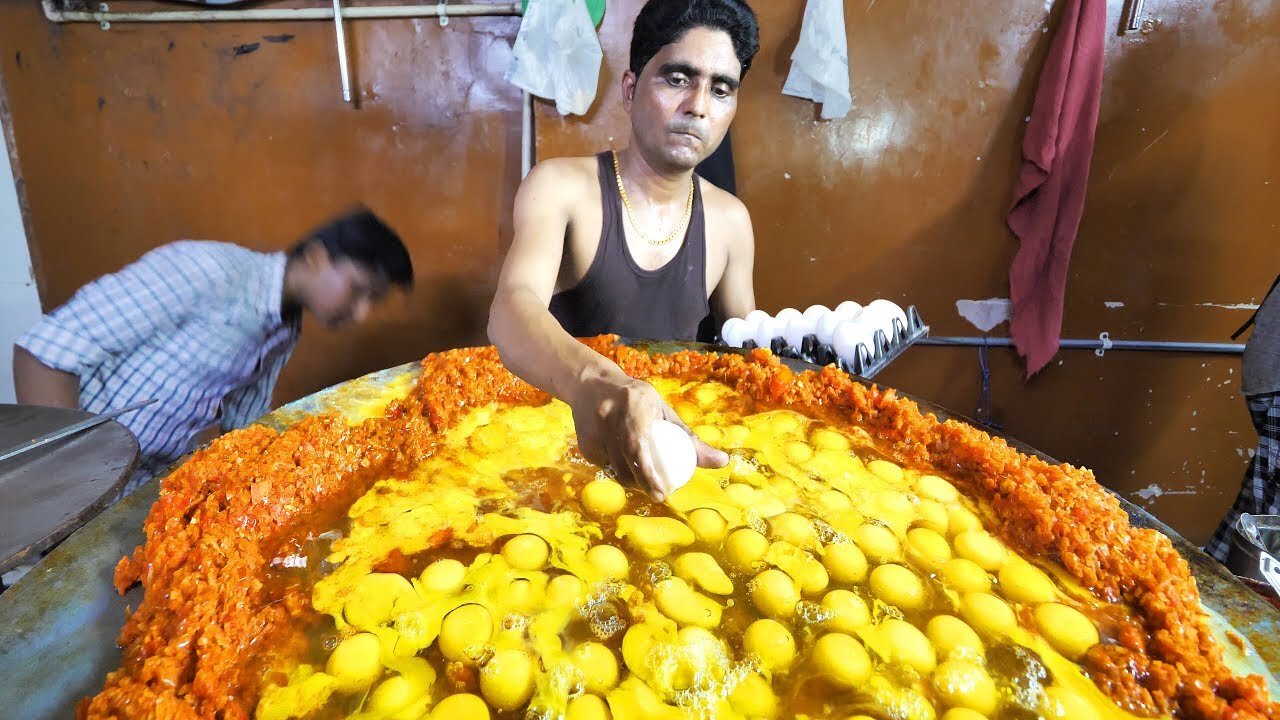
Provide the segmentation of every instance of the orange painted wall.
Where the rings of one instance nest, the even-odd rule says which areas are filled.
[[[401,232],[411,251],[418,277],[417,290],[405,301],[394,301],[365,326],[334,333],[308,324],[298,351],[282,377],[277,398],[288,400],[362,373],[419,358],[430,351],[483,341],[488,305],[510,234],[510,206],[520,175],[520,92],[502,80],[518,18],[457,19],[444,29],[433,19],[347,23],[360,107],[342,102],[332,24],[326,22],[182,25],[116,25],[106,32],[93,25],[53,25],[44,19],[38,3],[0,3],[0,58],[29,212],[33,255],[46,309],[62,303],[82,284],[166,242],[181,238],[224,239],[259,249],[285,249],[326,217],[363,200]],[[114,9],[176,6],[112,3]]]

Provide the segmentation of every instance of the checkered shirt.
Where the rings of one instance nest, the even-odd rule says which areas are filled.
[[[1244,511],[1253,515],[1280,515],[1280,392],[1245,396],[1251,418],[1259,437],[1257,449],[1251,458],[1237,498],[1232,507],[1215,532],[1205,549],[1208,554],[1225,563],[1229,556],[1233,525]]]
[[[301,332],[297,317],[281,317],[285,254],[262,254],[226,242],[180,241],[153,250],[131,265],[89,283],[16,342],[47,366],[79,376],[80,408],[99,414],[154,397],[158,402],[119,419],[138,439],[141,450],[139,466],[125,488],[126,495],[188,452],[195,437],[217,420],[225,431],[242,427],[269,411],[278,374],[296,346]]]

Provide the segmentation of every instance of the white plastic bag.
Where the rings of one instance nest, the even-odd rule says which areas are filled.
[[[537,96],[554,101],[560,114],[586,114],[595,98],[603,53],[585,0],[529,0],[513,49],[513,61],[507,72],[506,80]]]
[[[1011,316],[1011,304],[1009,298],[991,298],[984,300],[957,300],[956,305],[958,313],[984,333],[988,333],[998,325],[1009,320]]]
[[[792,66],[783,88],[783,94],[809,99],[822,105],[821,116],[824,120],[845,117],[851,108],[847,36],[845,30],[843,0],[808,0],[805,9],[799,41],[791,56]]]

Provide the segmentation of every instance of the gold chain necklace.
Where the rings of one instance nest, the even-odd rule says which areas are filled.
[[[660,246],[669,243],[677,238],[690,222],[694,198],[694,192],[696,179],[691,178],[690,190],[683,219],[669,235],[663,239],[655,241],[645,237],[634,215],[633,209],[623,183],[621,175],[618,155],[616,151],[612,151],[612,157],[618,189],[627,216],[633,227],[643,240],[653,246]]]

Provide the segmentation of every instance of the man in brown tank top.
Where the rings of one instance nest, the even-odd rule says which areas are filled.
[[[571,405],[581,451],[591,462],[612,466],[621,478],[636,478],[661,502],[670,488],[661,487],[647,441],[650,424],[658,418],[685,425],[649,384],[635,379],[573,338],[604,333],[691,340],[699,321],[710,312],[719,320],[744,316],[755,307],[752,279],[754,243],[750,218],[742,202],[693,174],[697,165],[720,145],[735,114],[740,83],[759,47],[756,15],[742,0],[649,0],[635,21],[629,67],[622,79],[623,104],[632,119],[629,145],[615,154],[548,160],[537,165],[523,182],[514,201],[514,241],[507,255],[490,315],[489,336],[508,368],[520,377]],[[701,467],[722,467],[728,456],[695,438]]]

